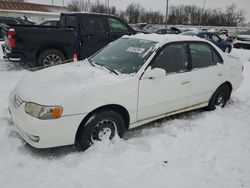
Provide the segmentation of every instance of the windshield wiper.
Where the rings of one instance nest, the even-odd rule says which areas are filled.
[[[92,60],[91,60],[87,58],[86,58],[88,62],[91,66],[95,67],[95,66],[92,62]]]
[[[105,65],[97,63],[94,63],[102,67],[104,67],[113,73],[117,75],[119,75],[115,70]]]

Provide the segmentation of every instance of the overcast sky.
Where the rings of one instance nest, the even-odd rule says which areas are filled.
[[[144,7],[147,9],[156,10],[163,12],[165,11],[166,4],[166,0],[110,0],[110,5],[114,5],[115,6],[119,9],[125,9],[127,5],[133,2],[135,3],[139,3]],[[250,0],[207,0],[206,3],[206,8],[214,8],[221,7],[222,9],[229,5],[233,3],[235,3],[239,9],[244,9],[246,14],[246,18],[249,22],[250,20]],[[192,5],[194,4],[200,7],[202,7],[204,2],[204,0],[169,0],[169,5],[183,5],[181,4],[188,5]],[[28,2],[38,3],[45,4],[52,4],[52,1],[54,1],[54,5],[63,5],[63,0],[25,0]],[[71,0],[64,0],[66,6]],[[97,0],[90,0],[90,1],[94,2]],[[100,0],[104,2],[106,1],[104,0]]]

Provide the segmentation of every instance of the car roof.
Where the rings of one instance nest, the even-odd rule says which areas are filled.
[[[207,40],[197,37],[180,35],[170,34],[163,35],[155,34],[145,34],[141,33],[139,34],[134,35],[130,36],[126,36],[128,35],[121,37],[124,38],[131,38],[147,40],[159,43],[159,44],[163,44],[171,42],[186,41],[203,41],[207,42]]]
[[[5,16],[0,16],[1,20],[2,18],[7,19],[17,19],[17,17],[13,17]]]
[[[115,15],[103,13],[97,13],[83,12],[72,12],[68,13],[62,13],[62,15],[84,15],[99,16],[104,16],[111,17],[115,17]]]

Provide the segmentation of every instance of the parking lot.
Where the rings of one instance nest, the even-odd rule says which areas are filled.
[[[131,131],[126,134],[125,140],[117,138],[110,143],[99,143],[85,152],[78,152],[72,147],[67,147],[48,150],[39,150],[33,149],[20,140],[18,135],[13,130],[8,112],[8,98],[11,91],[20,78],[29,72],[19,66],[4,60],[0,51],[0,152],[0,187],[6,188],[17,187],[54,187],[66,188],[89,187],[115,187],[158,187],[191,188],[195,187],[210,188],[226,188],[250,187],[250,165],[249,161],[250,155],[250,86],[250,51],[238,49],[233,49],[233,54],[239,56],[244,64],[244,80],[242,86],[234,93],[229,103],[224,109],[220,109],[210,112],[200,110],[165,119],[161,122],[153,122],[146,127]]]

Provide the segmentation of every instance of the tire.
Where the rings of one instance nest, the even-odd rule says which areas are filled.
[[[211,98],[209,102],[208,109],[209,110],[214,110],[218,107],[222,107],[223,108],[226,104],[230,97],[231,93],[231,91],[228,85],[224,84],[220,86],[215,92]]]
[[[61,51],[54,49],[48,49],[44,51],[39,54],[37,61],[37,65],[40,66],[47,66],[54,65],[62,63],[66,59],[64,55]]]
[[[105,110],[97,112],[90,117],[88,119],[85,123],[81,124],[77,133],[75,144],[76,148],[80,151],[84,151],[90,147],[90,146],[96,142],[105,140],[106,139],[112,140],[117,132],[120,138],[121,137],[122,137],[125,131],[125,125],[124,120],[120,114],[112,110]]]

